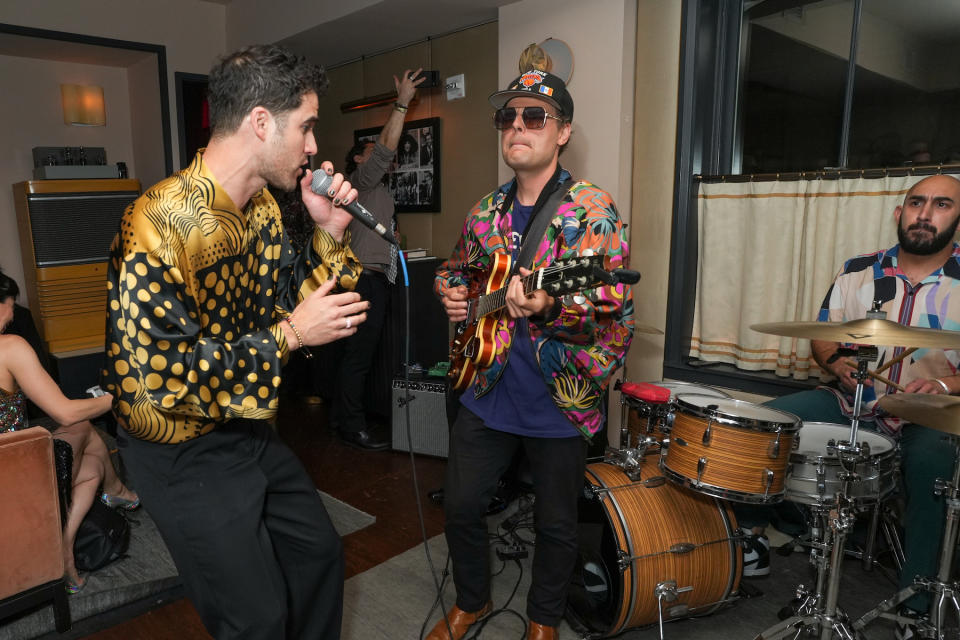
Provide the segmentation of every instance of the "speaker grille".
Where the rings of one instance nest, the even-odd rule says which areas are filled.
[[[110,245],[117,232],[120,219],[125,209],[140,194],[132,192],[116,192],[36,194],[28,194],[28,206],[36,267],[42,267],[107,261]]]
[[[416,453],[447,458],[449,442],[449,427],[446,412],[446,384],[442,382],[410,381],[409,393],[411,397],[409,407],[411,438],[413,442],[412,451]],[[407,451],[411,450],[408,437],[406,417],[407,409],[402,402],[406,395],[407,384],[405,379],[400,378],[393,381],[392,446],[395,450]]]

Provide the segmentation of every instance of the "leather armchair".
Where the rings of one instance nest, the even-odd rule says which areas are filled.
[[[65,588],[62,548],[62,528],[53,452],[53,441],[49,431],[42,427],[34,427],[25,430],[0,433],[0,551],[0,621],[22,610],[52,601],[57,632],[67,631],[72,626]]]

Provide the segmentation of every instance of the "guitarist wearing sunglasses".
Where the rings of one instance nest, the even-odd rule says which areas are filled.
[[[562,79],[533,68],[490,97],[504,160],[516,177],[479,201],[467,216],[461,236],[450,258],[438,267],[434,288],[451,320],[471,336],[460,353],[455,339],[451,360],[463,359],[455,386],[465,389],[451,435],[445,490],[446,537],[453,565],[457,602],[432,630],[427,640],[461,639],[473,624],[491,612],[489,553],[485,513],[501,476],[521,447],[530,463],[535,497],[536,549],[527,604],[529,640],[556,639],[577,559],[577,501],[583,485],[587,444],[605,425],[604,393],[614,371],[622,365],[634,328],[631,290],[625,285],[572,284],[554,295],[540,287],[542,277],[564,269],[568,260],[586,255],[600,255],[605,268],[627,267],[628,251],[625,229],[610,195],[590,182],[574,180],[559,164],[559,156],[570,139],[574,103]],[[474,329],[478,294],[495,292],[503,299],[496,312],[484,315]]]

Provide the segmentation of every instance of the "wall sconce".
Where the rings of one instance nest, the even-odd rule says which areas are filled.
[[[87,85],[60,84],[64,120],[65,124],[80,126],[105,126],[105,107],[103,91],[102,87]]]
[[[370,96],[366,96],[357,100],[341,103],[340,110],[344,114],[392,104],[396,101],[398,95],[396,91],[389,92]],[[423,70],[420,75],[425,76],[425,80],[417,86],[420,90],[424,90],[440,86],[439,71],[435,70]],[[410,104],[416,104],[419,98],[415,97]]]
[[[347,113],[364,110],[393,103],[397,99],[398,95],[396,91],[365,97],[357,100],[341,103],[340,108],[341,112],[345,114]]]

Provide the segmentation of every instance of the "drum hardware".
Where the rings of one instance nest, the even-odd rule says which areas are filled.
[[[855,522],[854,504],[845,497],[847,489],[842,486],[837,499],[837,506],[831,507],[820,505],[812,507],[815,519],[823,524],[813,530],[815,540],[811,545],[811,562],[817,570],[817,584],[812,592],[803,585],[799,585],[797,591],[798,604],[788,610],[789,617],[757,635],[755,640],[769,640],[818,634],[819,640],[830,640],[835,635],[843,640],[854,640],[858,637],[848,624],[850,618],[838,607],[840,566],[847,537]],[[846,485],[853,480],[847,474],[843,474],[842,485]]]
[[[677,600],[679,594],[685,592],[689,592],[693,590],[693,586],[689,586],[678,588],[675,580],[667,580],[657,584],[654,589],[654,595],[656,596],[658,605],[658,617],[660,640],[664,640],[664,633],[663,626],[664,620],[662,604],[665,599],[668,602],[673,602]],[[674,617],[688,613],[689,608],[684,605],[680,605],[668,611],[669,617]],[[679,609],[675,613],[674,609]]]
[[[937,479],[934,484],[934,494],[946,497],[946,514],[938,564],[937,576],[931,577],[915,576],[914,582],[863,615],[854,625],[854,629],[861,629],[878,617],[916,624],[918,637],[942,640],[944,635],[945,609],[950,608],[960,620],[960,583],[949,580],[958,538],[960,515],[960,443],[952,439],[955,454],[952,480]],[[927,619],[909,620],[888,612],[918,592],[928,592],[933,595]],[[951,434],[960,429],[960,425],[941,415],[925,425]],[[910,418],[895,411],[902,401],[909,406],[910,400],[900,400],[895,403],[888,403],[884,408],[899,417]],[[923,406],[916,411],[929,411],[928,407]],[[902,394],[908,396],[926,394]],[[909,408],[903,414],[912,412]]]

